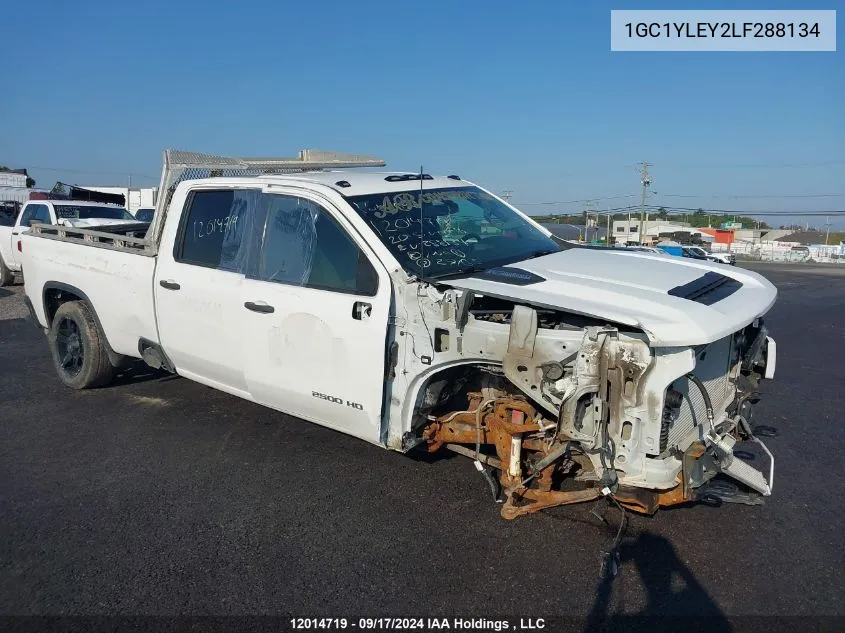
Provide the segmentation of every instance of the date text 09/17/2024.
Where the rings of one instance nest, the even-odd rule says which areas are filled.
[[[705,22],[691,23],[687,22],[675,23],[648,23],[644,22],[636,23],[629,22],[624,25],[627,30],[628,37],[653,38],[665,37],[692,38],[797,38],[820,37],[820,28],[818,23],[771,23],[751,22],[737,23],[731,22],[713,23]]]
[[[387,630],[407,630],[428,631],[453,630],[462,632],[519,630],[524,631],[538,631],[546,629],[546,620],[542,618],[520,618],[516,621],[481,618],[445,618],[441,617],[405,618],[378,617],[350,619],[346,618],[290,618],[291,630],[333,630],[354,629],[366,631]]]

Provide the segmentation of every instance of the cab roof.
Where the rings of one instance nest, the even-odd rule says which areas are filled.
[[[313,172],[245,177],[252,181],[264,184],[280,184],[311,183],[328,187],[346,196],[412,191],[419,190],[421,183],[419,173],[403,172],[383,172],[322,171]],[[475,186],[471,182],[461,179],[457,176],[432,176],[424,173],[422,183],[423,190]]]

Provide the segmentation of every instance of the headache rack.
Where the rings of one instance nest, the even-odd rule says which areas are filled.
[[[385,161],[376,157],[311,149],[301,150],[296,157],[228,157],[185,151],[168,149],[163,152],[163,165],[153,221],[144,232],[135,225],[118,225],[88,229],[34,224],[30,230],[32,234],[51,239],[79,242],[94,246],[155,256],[169,204],[176,186],[182,181],[217,177],[250,176],[277,174],[289,174],[336,169],[371,167],[385,167]]]

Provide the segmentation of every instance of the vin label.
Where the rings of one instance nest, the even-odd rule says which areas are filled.
[[[738,51],[795,51],[836,51],[836,10],[611,10],[611,51]]]

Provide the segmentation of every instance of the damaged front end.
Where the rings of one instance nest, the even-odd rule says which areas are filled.
[[[587,318],[516,304],[507,305],[468,293],[446,295],[439,305],[452,304],[452,313],[443,308],[438,352],[464,358],[475,352],[488,357],[435,372],[420,391],[412,435],[432,452],[445,448],[470,456],[487,476],[496,471],[503,517],[512,518],[551,507],[582,502],[610,494],[621,506],[652,515],[658,508],[691,502],[704,497],[725,496],[724,489],[710,484],[720,472],[747,486],[757,498],[771,494],[774,464],[768,449],[751,433],[750,418],[760,379],[773,376],[775,347],[760,321],[715,342],[694,348],[652,346],[646,333],[622,326],[604,325]],[[766,476],[737,456],[733,448],[745,439],[758,442],[771,461]],[[451,315],[454,328],[445,327],[445,317]]]

